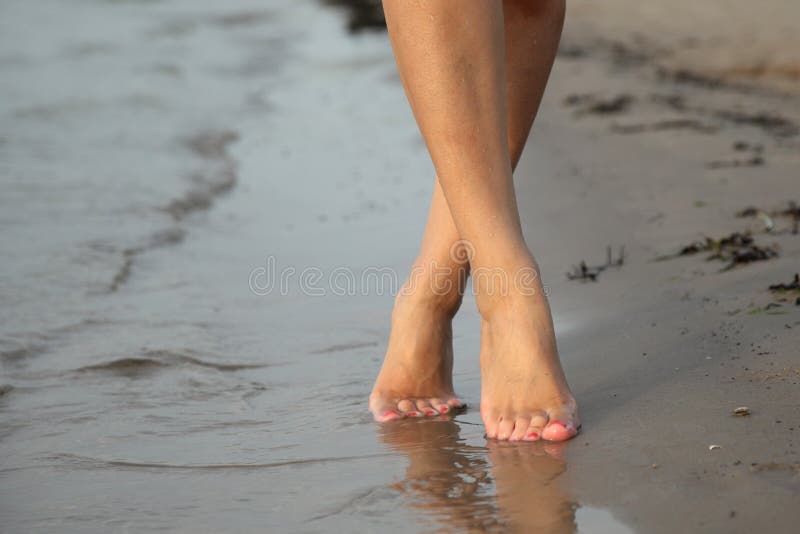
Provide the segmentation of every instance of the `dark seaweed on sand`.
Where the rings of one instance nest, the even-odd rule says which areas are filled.
[[[765,163],[765,159],[761,156],[755,156],[745,159],[719,160],[713,160],[707,164],[707,168],[712,169],[732,168],[743,167],[750,167],[763,166]]]
[[[731,269],[736,266],[742,264],[746,264],[758,261],[767,260],[777,257],[779,255],[777,250],[772,247],[760,247],[756,245],[749,245],[746,249],[733,251],[729,254],[717,253],[708,258],[708,260],[717,259],[730,262],[721,270],[725,271]]]
[[[718,128],[714,126],[703,123],[695,119],[671,119],[667,120],[662,120],[650,123],[620,124],[612,124],[611,129],[612,132],[622,134],[637,134],[647,132],[653,132],[669,130],[679,130],[683,129],[705,134],[717,132]]]
[[[791,233],[797,235],[800,230],[800,206],[794,201],[789,201],[787,209],[774,210],[769,212],[754,206],[749,206],[737,212],[736,216],[742,218],[750,218],[761,217],[767,224],[767,232],[773,231],[774,225],[771,218],[788,218],[791,222]]]
[[[800,206],[794,201],[790,201],[788,208],[779,212],[780,215],[793,217],[796,220],[800,219]]]
[[[800,221],[800,207],[795,201],[790,201],[788,208],[777,213],[778,216],[783,216],[792,218],[792,234],[796,235],[799,233]]]
[[[565,274],[569,280],[596,281],[600,273],[610,267],[620,267],[623,265],[625,256],[624,247],[620,247],[618,257],[614,260],[611,247],[606,248],[606,264],[595,266],[589,266],[583,260],[577,265],[572,266],[572,271]]]
[[[744,234],[736,232],[718,240],[707,237],[703,240],[693,242],[681,248],[676,255],[663,256],[658,259],[668,259],[672,257],[692,255],[701,252],[712,251],[727,247],[743,247],[753,244],[753,238],[748,234]]]
[[[574,94],[566,97],[564,101],[564,105],[577,108],[576,115],[596,114],[601,115],[614,114],[626,112],[634,102],[634,97],[627,94],[622,94],[609,98],[601,98],[591,94]]]
[[[743,159],[737,158],[726,160],[715,160],[707,163],[707,168],[712,169],[761,166],[766,164],[766,160],[764,156],[764,147],[760,144],[753,144],[742,141],[738,141],[733,143],[733,150],[738,153],[748,153],[751,155]]]
[[[691,243],[681,248],[677,253],[658,257],[655,261],[661,261],[678,257],[692,255],[702,252],[712,252],[706,259],[707,261],[720,260],[728,263],[721,270],[726,271],[738,265],[748,264],[754,262],[772,259],[778,256],[778,250],[774,247],[757,245],[753,237],[748,233],[735,232],[719,239],[707,237],[703,240]]]
[[[800,273],[796,273],[792,281],[788,283],[781,283],[770,285],[768,289],[773,292],[781,292],[796,291],[800,291]]]
[[[781,116],[764,112],[750,113],[746,113],[739,110],[716,110],[713,115],[718,118],[737,125],[747,125],[760,128],[777,137],[792,137],[800,133],[800,127],[791,120]]]

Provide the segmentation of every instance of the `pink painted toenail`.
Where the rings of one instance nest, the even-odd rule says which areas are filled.
[[[425,411],[425,414],[431,416],[429,415],[434,415],[437,413],[434,411],[435,410],[429,409]]]
[[[407,415],[411,417],[415,417],[419,415],[418,412],[414,411],[411,411],[407,412]]]
[[[382,415],[385,417],[392,415],[398,416],[400,415],[397,411],[393,410],[388,410]]]
[[[554,421],[550,424],[555,425],[560,425],[566,429],[570,428],[568,426],[568,425],[560,421]]]
[[[526,438],[538,439],[539,438],[539,434],[536,432],[530,432],[530,433],[526,435]]]
[[[440,412],[443,413],[447,413],[449,411],[449,407],[445,406],[444,406],[440,408]]]

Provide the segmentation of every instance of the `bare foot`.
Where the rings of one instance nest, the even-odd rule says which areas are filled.
[[[451,320],[460,303],[460,297],[433,295],[421,289],[417,289],[406,295],[402,293],[397,297],[392,315],[392,328],[384,362],[369,399],[369,408],[377,422],[382,422],[407,417],[421,417],[442,414],[464,406],[454,393],[452,382],[453,357]]]
[[[580,427],[576,401],[570,391],[559,360],[549,307],[539,283],[535,295],[521,294],[512,286],[507,295],[492,297],[491,307],[482,306],[481,359],[482,389],[480,410],[488,438],[515,441],[536,441],[542,439],[552,441],[563,441],[575,437]]]

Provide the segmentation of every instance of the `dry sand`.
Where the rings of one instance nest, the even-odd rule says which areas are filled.
[[[611,0],[600,3],[589,0],[570,0],[569,5],[569,36],[582,39],[591,38],[623,44],[640,53],[648,53],[659,66],[668,70],[689,71],[708,78],[720,78],[732,82],[756,84],[790,92],[797,92],[800,79],[800,35],[797,31],[797,4],[791,0],[766,0],[762,2],[749,2],[745,0],[716,0],[701,2],[686,0],[641,3],[628,0]]]
[[[800,419],[800,306],[794,305],[798,292],[783,296],[769,292],[769,285],[789,281],[800,268],[800,236],[791,233],[792,217],[777,218],[771,234],[758,219],[736,217],[748,205],[781,212],[800,194],[798,123],[800,104],[796,75],[758,77],[740,76],[751,60],[774,67],[798,64],[797,34],[784,31],[800,14],[789,2],[676,2],[667,7],[620,1],[600,4],[571,2],[563,49],[518,179],[529,238],[549,281],[557,317],[569,316],[582,326],[560,337],[568,373],[580,399],[587,430],[568,451],[570,476],[587,502],[614,508],[623,521],[646,532],[673,531],[743,532],[765,529],[789,533],[800,516],[794,504],[800,494],[798,437]],[[717,238],[751,229],[757,245],[775,245],[780,257],[720,271],[727,263],[707,260],[710,252],[658,262],[652,260],[706,236]],[[605,263],[604,246],[625,246],[625,265],[601,273],[597,282],[567,283],[558,277],[565,264],[584,258],[590,263]],[[733,416],[738,406],[749,406],[750,416]],[[731,45],[739,38],[755,46]]]

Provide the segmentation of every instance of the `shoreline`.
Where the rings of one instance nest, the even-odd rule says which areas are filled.
[[[248,285],[250,273],[272,255],[282,267],[363,270],[379,264],[405,274],[418,246],[434,173],[405,100],[385,33],[348,33],[345,16],[318,3],[203,5],[101,4],[95,14],[110,23],[64,58],[59,39],[41,41],[50,53],[0,64],[26,82],[67,69],[98,75],[110,64],[134,81],[145,75],[150,98],[124,99],[131,88],[103,87],[89,104],[70,106],[68,95],[33,95],[37,107],[52,111],[52,127],[43,128],[41,117],[14,113],[34,104],[7,100],[19,129],[0,136],[0,151],[15,158],[6,170],[44,176],[28,188],[20,178],[8,207],[11,288],[3,296],[20,305],[4,309],[0,402],[8,423],[0,438],[0,516],[9,529],[140,530],[341,531],[543,528],[559,531],[719,532],[756,530],[789,531],[798,521],[798,366],[796,351],[800,306],[768,286],[790,283],[800,264],[800,239],[783,211],[794,198],[800,154],[791,94],[685,68],[659,76],[660,59],[637,49],[636,41],[599,23],[594,33],[584,31],[594,12],[577,0],[531,139],[515,174],[523,227],[548,287],[562,359],[581,408],[583,432],[569,444],[504,447],[485,440],[480,419],[479,318],[470,291],[455,321],[455,384],[471,408],[451,419],[375,425],[365,405],[388,335],[392,299],[383,294],[310,296],[297,288],[261,296]],[[94,123],[119,126],[110,152],[105,129],[75,139],[62,133]],[[118,101],[151,104],[144,116],[110,113]],[[147,251],[118,272],[119,253],[130,247]],[[42,14],[20,1],[18,19],[31,22]],[[752,247],[778,253],[753,261],[734,261],[735,254],[759,256]],[[595,271],[607,262],[607,246],[623,264]],[[193,87],[209,88],[200,101],[189,99]],[[616,1],[603,16],[621,22]],[[121,277],[113,292],[105,290],[115,274]],[[36,187],[61,187],[45,195]]]

